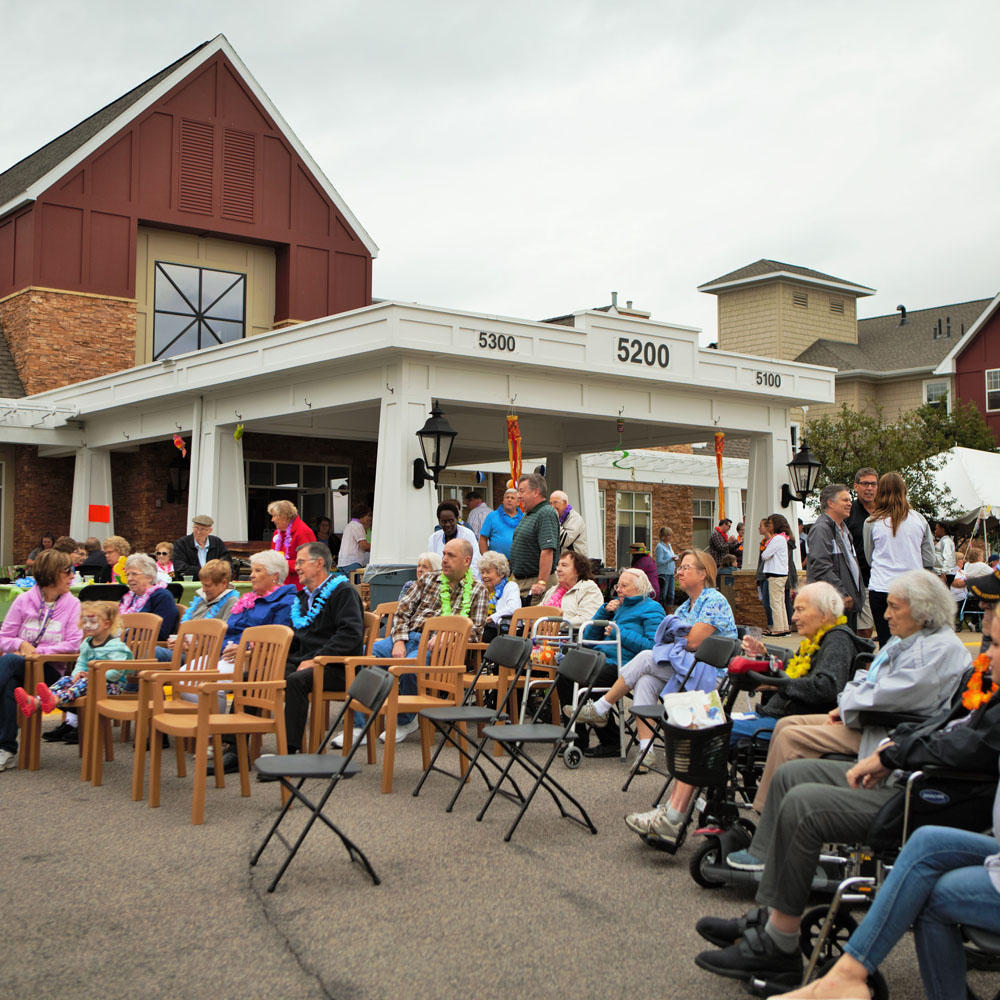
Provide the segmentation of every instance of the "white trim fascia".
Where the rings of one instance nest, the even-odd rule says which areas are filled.
[[[762,275],[722,282],[716,282],[698,286],[697,290],[701,292],[710,292],[743,286],[756,283],[762,283],[778,279],[786,279],[802,284],[807,284],[830,290],[835,290],[857,295],[859,298],[876,294],[876,289],[844,282],[835,282],[787,271],[776,271]]]
[[[379,248],[287,123],[223,34],[219,34],[103,129],[13,199],[0,207],[0,218],[36,199],[57,181],[98,149],[106,142],[151,107],[185,78],[219,52],[227,57],[257,99],[358,236],[373,258],[377,257]]]
[[[934,374],[934,369],[929,365],[914,368],[884,371],[876,371],[860,369],[837,371],[836,378],[849,377],[863,377],[869,379],[882,381],[896,378],[907,377],[923,374]]]
[[[992,316],[1000,303],[1000,293],[998,293],[937,367],[934,371],[934,375],[954,375],[956,371],[955,361],[959,353],[967,347],[973,337],[977,335],[981,328]]]

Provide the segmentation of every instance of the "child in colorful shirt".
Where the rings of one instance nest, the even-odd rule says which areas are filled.
[[[38,708],[48,713],[86,694],[90,661],[131,660],[133,655],[130,649],[119,637],[124,627],[115,602],[87,602],[82,604],[79,624],[84,636],[79,655],[71,673],[54,683],[50,688],[41,681],[37,686],[35,696],[29,695],[22,686],[14,689],[14,697],[23,714],[28,717]],[[108,695],[124,694],[127,689],[127,670],[110,670],[106,674]]]

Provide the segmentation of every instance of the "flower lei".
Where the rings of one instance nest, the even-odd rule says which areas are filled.
[[[462,586],[462,596],[459,614],[468,618],[472,602],[472,595],[475,579],[470,569],[466,571]],[[452,602],[450,588],[451,582],[446,575],[442,572],[439,583],[442,615],[447,616],[452,614]]]
[[[842,615],[831,624],[825,625],[818,629],[812,638],[803,638],[797,654],[791,658],[786,666],[785,672],[787,676],[793,679],[803,677],[810,671],[812,664],[812,656],[818,651],[822,638],[831,630],[837,626],[846,624],[847,618]]]
[[[129,591],[122,599],[119,606],[119,612],[123,614],[131,612],[134,613],[140,612],[154,593],[165,588],[164,584],[159,583],[148,588],[143,595],[137,596],[133,591]]]
[[[294,629],[299,630],[307,628],[317,618],[331,593],[342,583],[346,583],[346,577],[342,575],[330,576],[313,598],[312,605],[308,613],[303,615],[301,611],[301,603],[297,600],[292,604],[290,615],[292,625]]]
[[[491,616],[496,612],[496,607],[507,581],[506,576],[499,581],[489,600],[488,607],[488,615]],[[450,601],[450,593],[449,595],[449,603]]]
[[[983,679],[990,666],[990,657],[985,653],[979,655],[973,663],[974,671],[962,696],[962,705],[970,711],[974,711],[990,700],[998,688],[994,683],[988,692],[983,692]]]
[[[206,612],[202,617],[207,620],[213,618],[220,617],[226,601],[233,592],[233,588],[228,588],[213,602],[208,604]],[[180,621],[186,621],[193,620],[193,615],[200,603],[205,603],[205,598],[200,594],[195,596],[194,600],[182,617]]]
[[[261,595],[251,591],[241,596],[234,605],[231,613],[231,617],[237,615],[254,607],[257,600],[260,598],[269,596],[277,590],[279,585],[277,585],[266,592],[266,594]]]
[[[285,529],[280,529],[276,531],[272,541],[272,548],[283,552],[286,560],[291,561],[292,527],[295,519],[293,519]]]

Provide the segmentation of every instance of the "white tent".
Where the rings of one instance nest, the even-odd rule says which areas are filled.
[[[955,447],[937,457],[944,457],[944,463],[935,478],[939,484],[947,484],[959,512],[954,519],[972,523],[981,512],[984,518],[1000,516],[1000,454],[959,447]]]

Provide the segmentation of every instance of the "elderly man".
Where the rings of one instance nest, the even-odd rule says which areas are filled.
[[[851,535],[859,565],[862,582],[867,589],[869,583],[870,567],[864,549],[863,536],[864,524],[875,508],[874,501],[878,483],[878,472],[870,467],[863,467],[856,472],[853,485],[856,496],[846,523]],[[871,636],[874,624],[868,595],[858,615],[858,634],[867,637]]]
[[[509,559],[513,576],[519,587],[523,604],[537,604],[548,588],[555,585],[553,572],[559,547],[560,529],[558,515],[546,499],[548,490],[545,478],[537,472],[521,476],[518,481],[518,497],[525,514],[514,532]]]
[[[896,770],[912,772],[930,764],[960,771],[995,774],[1000,736],[1000,699],[992,698],[970,713],[963,705],[944,710],[928,721],[901,725],[871,753],[853,764],[834,760],[795,760],[781,767],[753,841],[753,849],[764,859],[757,897],[759,907],[736,919],[703,918],[695,928],[718,949],[700,953],[695,960],[701,968],[729,978],[748,980],[756,975],[801,974],[802,964],[799,931],[822,846],[827,843],[860,843],[866,838],[870,824],[884,804],[897,793],[899,786],[889,779]],[[1000,623],[993,624],[991,668],[995,682],[1000,676]]]
[[[470,641],[478,641],[488,615],[489,594],[473,574],[471,568],[474,551],[468,539],[454,537],[445,543],[441,553],[442,573],[425,573],[401,598],[392,622],[389,637],[375,642],[373,656],[399,658],[416,656],[424,624],[428,618],[444,615],[464,615],[474,621]],[[398,719],[396,741],[400,742],[417,729],[419,721],[412,713],[401,713]],[[399,681],[399,694],[416,694],[416,674],[403,674]]]
[[[465,501],[469,512],[466,521],[467,526],[476,536],[478,541],[484,522],[492,510],[477,491],[471,491],[465,494]]]
[[[192,532],[174,542],[173,557],[174,573],[197,578],[201,569],[209,560],[220,559],[232,564],[232,557],[221,538],[210,533],[215,521],[209,515],[199,514],[192,519]]]
[[[285,719],[289,753],[295,753],[301,749],[308,711],[309,694],[312,690],[316,657],[330,656],[345,657],[363,654],[364,615],[360,597],[343,574],[332,575],[332,556],[328,546],[320,542],[309,542],[296,549],[296,568],[302,586],[291,609],[291,623],[295,633],[286,666]],[[324,666],[324,690],[345,690],[345,676],[343,664],[333,663]]]
[[[561,551],[575,551],[586,557],[586,527],[583,518],[571,505],[567,494],[559,489],[551,493],[549,502],[558,515],[560,526],[559,542]]]
[[[845,612],[850,628],[856,631],[858,614],[865,604],[866,592],[851,534],[846,523],[853,507],[850,492],[846,484],[828,484],[821,491],[819,497],[821,513],[809,531],[809,555],[807,567],[807,582],[827,581],[844,597]]]
[[[508,488],[504,494],[501,507],[488,515],[482,526],[479,536],[479,550],[482,555],[489,551],[495,551],[509,558],[514,531],[524,516],[518,505],[518,491],[514,488]]]

